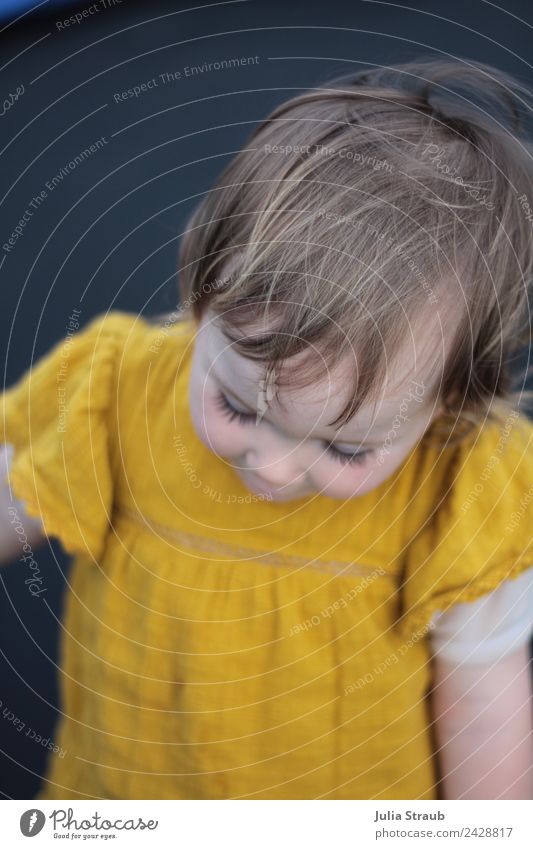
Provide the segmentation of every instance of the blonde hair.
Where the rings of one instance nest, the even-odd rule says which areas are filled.
[[[355,353],[353,383],[349,402],[332,425],[345,424],[385,383],[388,367],[414,328],[431,314],[441,326],[447,352],[440,381],[432,393],[454,425],[463,424],[462,436],[487,417],[500,420],[529,395],[522,385],[526,374],[512,374],[513,360],[530,341],[529,297],[533,268],[532,226],[533,176],[530,140],[521,137],[522,119],[532,92],[511,75],[481,63],[424,58],[387,68],[378,67],[335,79],[280,104],[256,129],[195,210],[180,245],[179,282],[183,318],[200,319],[209,305],[238,354],[260,361],[283,382],[281,365],[303,349],[309,352],[297,373],[286,369],[289,385],[308,385],[349,351]],[[268,332],[249,332],[257,322],[269,322]]]

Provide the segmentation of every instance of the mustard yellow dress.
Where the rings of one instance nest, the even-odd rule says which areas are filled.
[[[61,751],[51,752],[40,799],[435,799],[439,791],[428,692],[431,683],[428,626],[432,613],[460,601],[474,600],[533,564],[531,535],[532,425],[522,414],[509,418],[509,426],[484,425],[459,446],[436,447],[429,432],[393,476],[368,495],[342,502],[321,495],[283,503],[254,499],[228,463],[208,450],[196,436],[188,412],[188,380],[195,332],[192,320],[161,327],[119,310],[93,319],[69,341],[62,341],[3,395],[3,439],[15,445],[11,477],[14,492],[74,556],[61,639],[61,717],[53,739]]]

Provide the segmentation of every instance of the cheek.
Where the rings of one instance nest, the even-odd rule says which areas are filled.
[[[376,465],[375,460],[369,460],[364,465],[344,466],[325,456],[312,471],[313,486],[316,490],[329,497],[340,499],[347,499],[363,493],[370,484],[375,485],[374,480]]]
[[[377,454],[368,459],[365,464],[353,466],[348,465],[344,467],[334,461],[332,462],[324,458],[324,463],[317,467],[313,477],[313,484],[317,490],[330,497],[338,499],[347,499],[357,496],[362,496],[376,488],[394,473],[409,452],[407,450],[400,452],[392,452],[388,455],[383,455],[383,461],[379,463]]]

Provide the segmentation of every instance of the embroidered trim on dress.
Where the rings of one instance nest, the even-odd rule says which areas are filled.
[[[148,532],[155,532],[171,540],[176,540],[185,547],[191,547],[211,554],[226,555],[233,558],[240,557],[250,560],[257,560],[268,565],[283,566],[305,567],[342,576],[375,574],[376,577],[397,577],[397,572],[380,565],[351,561],[310,559],[299,555],[286,555],[262,551],[237,545],[233,545],[214,539],[207,539],[198,535],[182,531],[162,524],[128,507],[117,505],[113,516],[123,517],[132,520]]]

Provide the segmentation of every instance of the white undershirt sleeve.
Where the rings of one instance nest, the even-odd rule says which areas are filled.
[[[494,662],[528,642],[533,632],[533,566],[516,578],[504,581],[496,589],[473,602],[459,603],[445,612],[437,611],[431,619],[432,627],[429,638],[432,653],[451,663],[473,664]]]

